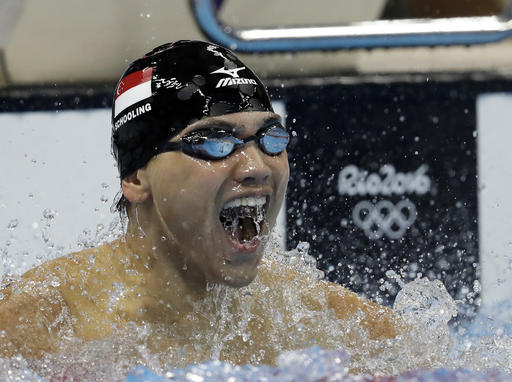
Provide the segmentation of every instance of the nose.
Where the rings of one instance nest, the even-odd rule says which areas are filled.
[[[266,154],[261,151],[254,142],[250,142],[241,149],[237,156],[237,163],[234,176],[236,181],[240,184],[248,186],[265,184],[269,179],[271,177],[272,171],[266,161]]]

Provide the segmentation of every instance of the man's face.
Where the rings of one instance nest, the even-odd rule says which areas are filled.
[[[168,243],[169,255],[177,268],[182,269],[185,277],[200,281],[219,282],[234,286],[248,285],[256,275],[258,265],[262,257],[266,237],[274,225],[285,193],[289,175],[288,161],[286,151],[274,157],[264,153],[255,141],[250,141],[224,160],[212,161],[195,158],[178,151],[160,154],[149,163],[146,170],[153,202],[151,224],[162,236],[161,240]],[[280,118],[275,114],[268,112],[243,112],[216,117],[206,118],[187,127],[173,141],[177,140],[195,130],[210,128],[233,131],[234,136],[241,139],[253,135],[264,126],[279,122]]]

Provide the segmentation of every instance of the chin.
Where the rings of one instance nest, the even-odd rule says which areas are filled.
[[[221,283],[227,286],[235,288],[241,288],[247,286],[252,283],[256,276],[258,271],[256,271],[245,274],[241,274],[231,275],[226,274],[221,277]]]
[[[254,277],[250,279],[236,280],[235,280],[231,282],[227,282],[226,285],[228,285],[230,287],[236,288],[240,288],[245,287],[252,283],[252,282],[254,279]]]

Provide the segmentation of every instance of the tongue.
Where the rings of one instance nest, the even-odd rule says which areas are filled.
[[[257,229],[256,225],[254,221],[251,217],[242,217],[238,219],[236,231],[233,236],[235,236],[239,242],[248,242],[252,240],[257,234]]]

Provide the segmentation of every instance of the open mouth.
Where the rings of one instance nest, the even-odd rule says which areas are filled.
[[[263,195],[258,197],[245,197],[236,199],[229,202],[222,208],[219,219],[231,241],[241,245],[256,244],[260,240],[262,231],[265,223],[267,200]]]

